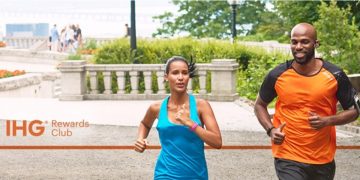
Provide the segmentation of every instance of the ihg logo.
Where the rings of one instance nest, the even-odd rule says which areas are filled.
[[[23,120],[22,122],[14,120],[6,120],[6,136],[17,136],[17,132],[23,133],[22,134],[22,136],[27,136],[28,134],[28,133],[33,136],[39,136],[43,134],[45,130],[45,127],[43,126],[43,122],[39,120],[27,121]]]

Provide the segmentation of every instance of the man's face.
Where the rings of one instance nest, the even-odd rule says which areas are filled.
[[[314,58],[316,41],[310,33],[305,29],[297,28],[298,29],[294,29],[291,35],[291,50],[294,58],[296,62],[302,65],[307,64],[310,60]]]

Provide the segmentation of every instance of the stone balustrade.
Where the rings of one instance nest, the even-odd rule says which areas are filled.
[[[35,45],[39,43],[43,43],[47,44],[49,40],[49,38],[47,37],[4,37],[3,39],[6,43],[7,46],[16,48],[21,49],[29,49],[33,47]],[[115,38],[107,38],[89,37],[85,37],[83,41],[85,43],[89,40],[95,40],[97,45],[101,45],[115,40]],[[43,49],[41,50],[46,50],[47,48]]]
[[[86,37],[85,39],[84,37],[84,42],[82,43],[86,43],[87,41],[94,40],[98,46],[100,46],[106,43],[111,42],[117,39],[115,38],[109,38],[93,37]]]
[[[65,61],[58,67],[62,74],[61,83],[62,94],[60,96],[60,100],[151,100],[162,99],[168,95],[165,86],[164,78],[165,64],[111,64],[107,65],[99,64],[88,64],[84,61]],[[238,68],[238,64],[235,60],[221,59],[217,59],[208,64],[197,64],[197,71],[196,86],[199,88],[194,92],[192,78],[188,84],[188,92],[205,99],[217,101],[233,101],[237,98],[236,87],[236,73]],[[101,73],[103,77],[104,91],[100,92],[98,85],[100,80],[98,76]],[[112,81],[114,75],[116,76],[117,92],[113,92]],[[208,75],[211,79],[211,91],[207,92],[207,79]],[[130,82],[127,83],[131,86],[131,90],[128,94],[126,90],[126,75]],[[144,92],[139,92],[139,83],[144,83],[145,88]],[[158,91],[155,92],[152,87],[153,81],[155,79]],[[140,73],[142,76],[142,82],[140,82]]]
[[[34,45],[35,44],[39,42],[48,41],[48,37],[5,37],[3,38],[6,43],[7,46],[9,46],[22,49],[28,49]]]
[[[58,96],[56,89],[56,85],[60,78],[60,74],[53,72],[47,73],[25,73],[27,74],[12,77],[2,78],[0,80],[0,97],[9,97],[20,98],[26,97],[49,98],[54,98]]]
[[[252,47],[256,47],[263,48],[267,51],[269,52],[273,52],[275,51],[290,55],[291,53],[290,45],[288,44],[283,44],[276,41],[268,41],[260,42],[242,41],[238,41],[239,44],[242,44],[246,46]]]
[[[253,47],[258,47],[263,48],[266,50],[270,52],[274,51],[278,51],[287,54],[291,54],[290,45],[288,44],[282,44],[276,41],[253,42],[250,41],[237,41],[237,43],[242,44],[246,46]],[[27,49],[31,48],[34,44],[40,41],[47,42],[48,42],[48,37],[5,37],[3,38],[7,45],[7,46],[11,46],[17,48]],[[95,40],[96,44],[100,46],[108,42],[114,41],[117,38],[113,38],[109,37],[110,38],[103,37],[105,38],[99,37],[84,37],[83,42],[84,44],[85,42],[91,40]]]

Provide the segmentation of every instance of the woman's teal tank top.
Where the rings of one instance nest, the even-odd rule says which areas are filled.
[[[155,167],[154,179],[184,179],[188,180],[193,179],[208,179],[208,174],[204,151],[204,142],[193,132],[186,126],[172,123],[168,118],[167,103],[168,105],[169,96],[163,100],[159,114],[157,128],[162,148]],[[189,94],[190,114],[190,119],[197,123],[200,127],[202,125],[197,113],[196,101],[194,96]]]

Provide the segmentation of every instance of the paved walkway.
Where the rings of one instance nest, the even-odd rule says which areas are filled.
[[[56,99],[28,98],[0,98],[1,105],[0,112],[0,119],[19,120],[34,120],[36,119],[44,121],[56,120],[61,121],[78,121],[85,120],[92,124],[112,125],[131,126],[138,126],[150,104],[155,101],[60,101]],[[251,108],[247,104],[239,102],[210,102],[220,127],[223,130],[236,130],[259,131],[263,131],[263,130],[254,115]]]
[[[19,57],[0,56],[0,69],[5,69],[13,71],[16,70],[24,70],[28,73],[50,72],[55,72],[59,71],[56,68],[57,62],[53,62],[53,64],[48,63],[48,64],[40,62],[37,62],[42,60],[40,59],[31,58],[32,61],[33,59],[33,63],[25,63],[23,62],[29,60],[29,58]]]

